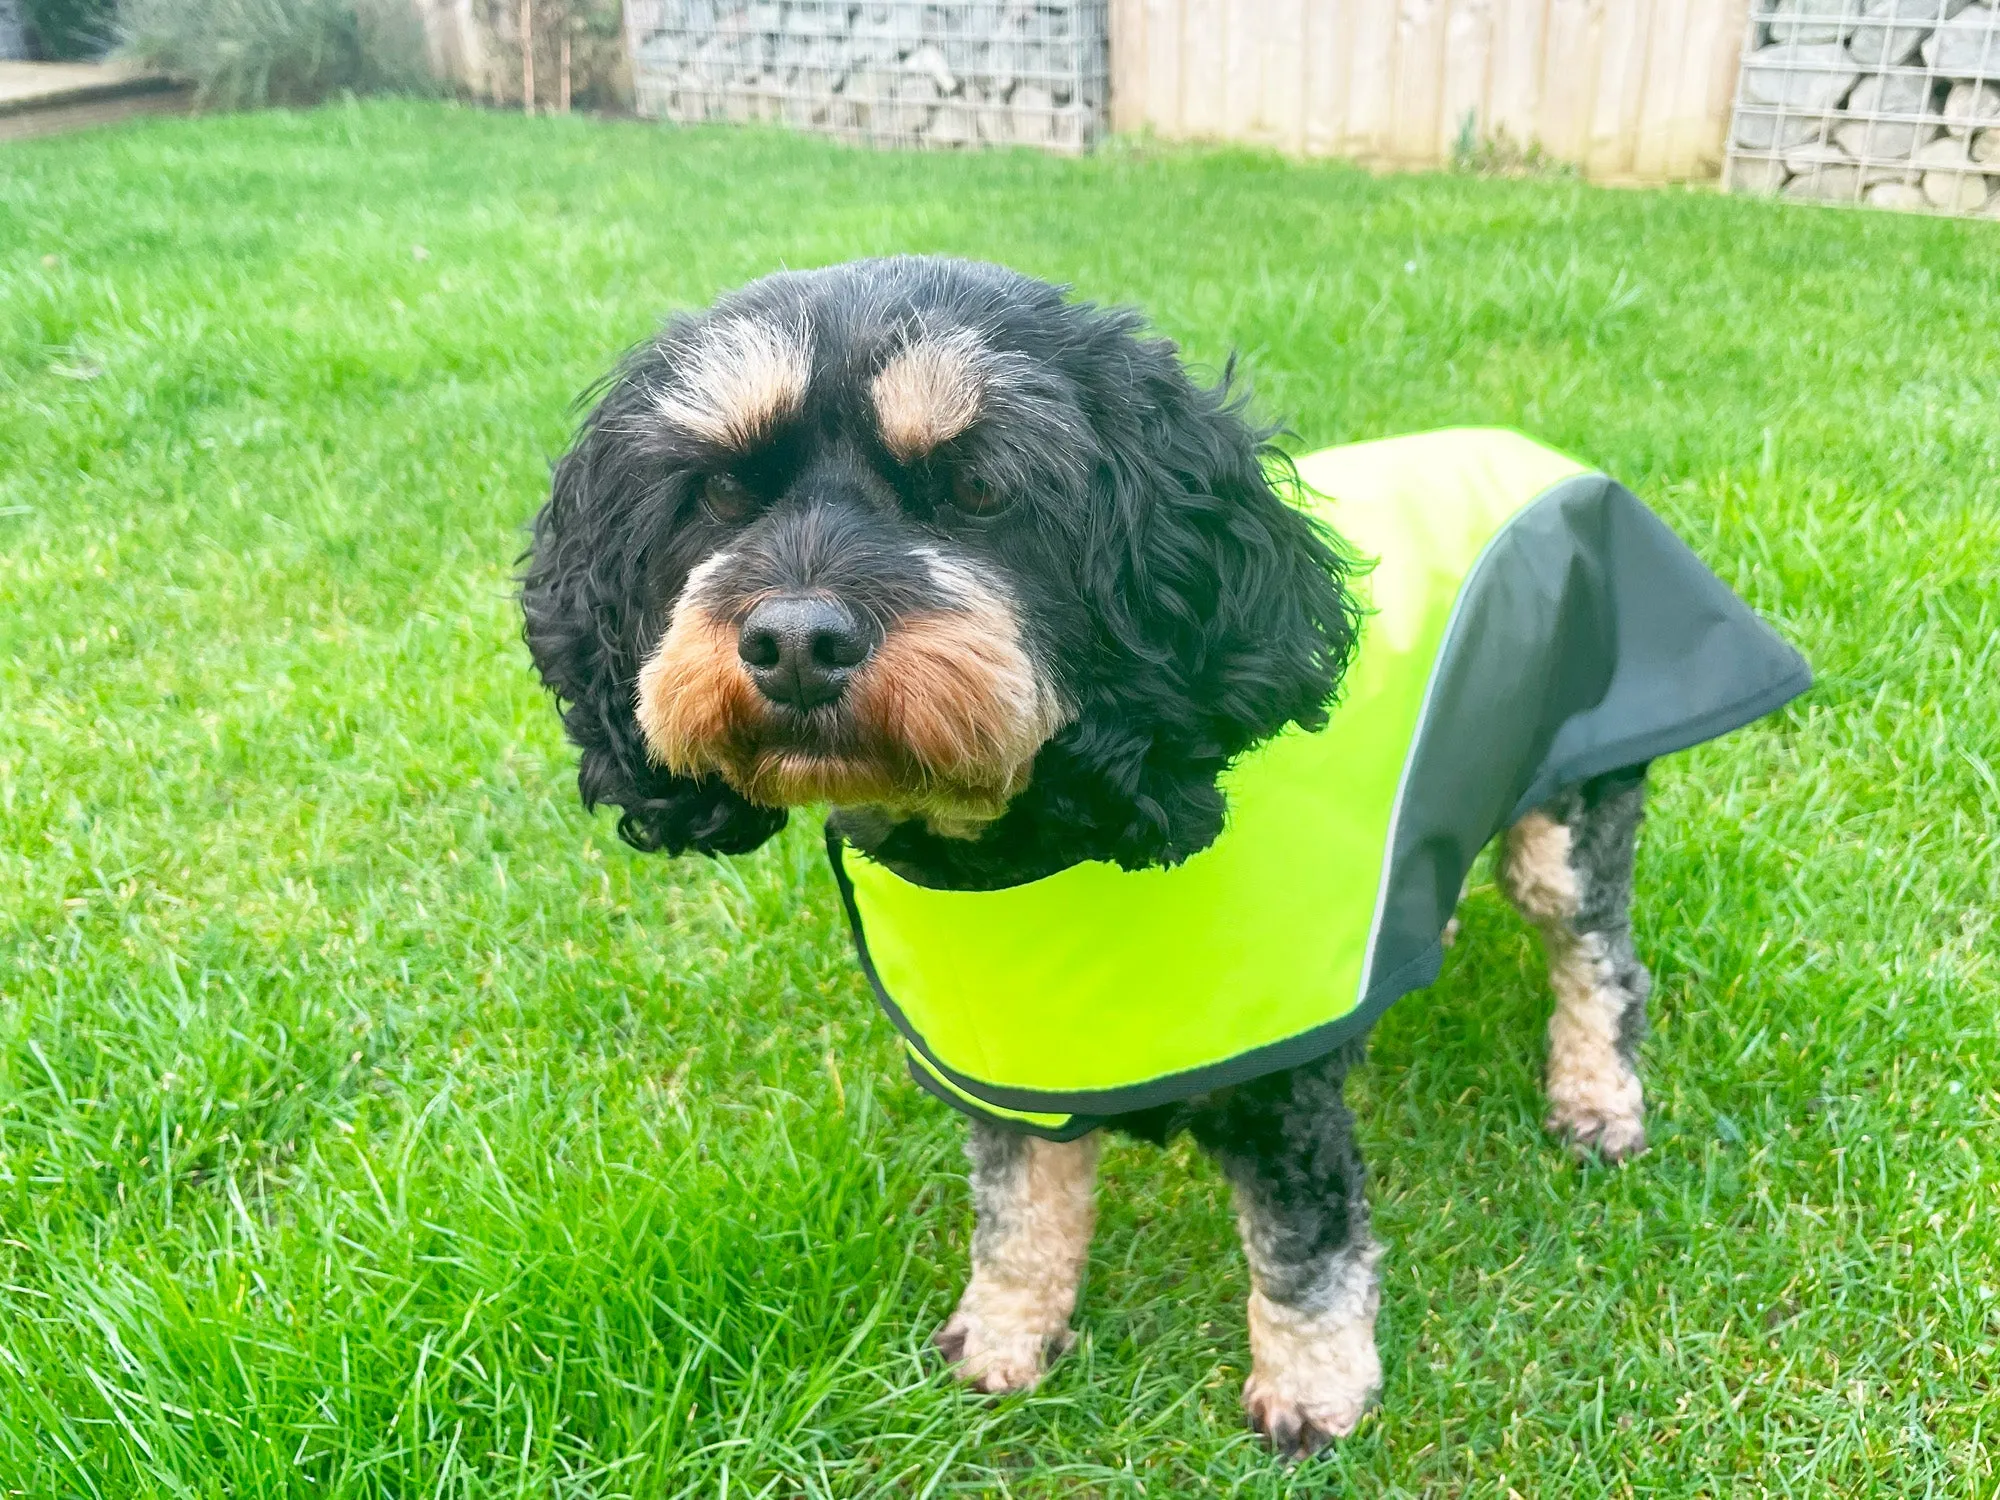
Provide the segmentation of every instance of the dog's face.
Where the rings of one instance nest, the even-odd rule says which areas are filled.
[[[1024,784],[1036,752],[1070,718],[1059,642],[1076,640],[1080,581],[1060,542],[1085,505],[1096,454],[1077,391],[1034,345],[1045,332],[1032,319],[994,320],[989,310],[889,307],[820,276],[769,282],[678,332],[668,381],[655,391],[645,437],[669,464],[678,498],[656,567],[663,591],[674,590],[669,625],[637,677],[636,719],[655,762],[685,776],[717,773],[749,800],[774,807],[817,802],[873,805],[956,829],[995,818]]]
[[[613,374],[539,517],[525,593],[530,643],[584,753],[584,795],[624,806],[623,833],[641,847],[734,849],[768,837],[792,804],[863,806],[951,839],[1021,840],[1024,822],[1058,823],[1077,855],[1144,864],[1191,853],[1220,828],[1215,774],[1248,743],[1323,712],[1352,635],[1338,559],[1266,483],[1256,434],[1218,392],[1192,385],[1165,344],[1140,339],[1132,316],[1064,302],[1057,290],[987,265],[905,258],[772,276],[667,329]]]

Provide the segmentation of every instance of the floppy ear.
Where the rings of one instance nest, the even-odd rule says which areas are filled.
[[[1103,450],[1085,545],[1084,585],[1102,636],[1099,668],[1082,690],[1079,716],[1054,750],[1121,806],[1123,827],[1107,827],[1110,857],[1129,868],[1177,862],[1211,843],[1223,828],[1224,800],[1215,779],[1239,753],[1290,725],[1321,728],[1356,639],[1360,609],[1344,584],[1353,564],[1315,523],[1281,497],[1278,486],[1298,482],[1289,464],[1231,396],[1232,365],[1212,389],[1195,385],[1165,341],[1129,341],[1119,365],[1135,383],[1095,412]]]
[[[554,472],[551,496],[535,519],[522,582],[525,636],[539,674],[558,699],[568,735],[582,750],[577,781],[586,807],[607,803],[620,807],[619,836],[641,852],[740,853],[755,849],[786,824],[786,812],[749,803],[718,777],[689,778],[669,773],[651,764],[635,720],[635,683],[644,654],[658,638],[685,574],[664,556],[664,537],[673,509],[657,456],[649,461],[634,437],[641,354],[621,370]]]

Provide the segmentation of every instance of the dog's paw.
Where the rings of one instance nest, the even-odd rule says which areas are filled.
[[[933,1343],[953,1368],[953,1374],[965,1384],[990,1395],[1028,1390],[1039,1382],[1046,1370],[1049,1359],[1067,1348],[1074,1337],[1066,1328],[1053,1336],[1029,1327],[986,1318],[961,1306],[933,1336]]]
[[[1643,1116],[1638,1110],[1621,1108],[1601,1109],[1580,1105],[1553,1105],[1544,1128],[1566,1144],[1573,1155],[1583,1161],[1596,1159],[1611,1163],[1621,1163],[1644,1153],[1647,1147]]]
[[[1380,1391],[1382,1372],[1374,1338],[1374,1321],[1378,1298],[1373,1279],[1373,1262],[1377,1252],[1372,1249],[1350,1268],[1347,1294],[1321,1312],[1309,1314],[1271,1302],[1260,1293],[1253,1294],[1249,1311],[1253,1366],[1242,1396],[1249,1423],[1280,1454],[1291,1459],[1307,1456],[1354,1431]]]
[[[1450,949],[1455,946],[1461,930],[1461,921],[1457,916],[1453,916],[1447,922],[1440,935],[1440,943],[1443,948]]]
[[[1245,1386],[1243,1400],[1251,1428],[1264,1437],[1278,1454],[1289,1459],[1303,1458],[1352,1433],[1373,1402],[1379,1385],[1379,1373],[1372,1384],[1345,1378],[1300,1379],[1295,1372],[1267,1376],[1254,1370]]]

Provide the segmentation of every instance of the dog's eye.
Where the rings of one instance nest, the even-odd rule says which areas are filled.
[[[703,507],[714,520],[726,524],[736,524],[747,518],[755,504],[753,495],[742,482],[727,474],[715,474],[707,477],[702,483],[701,498]]]
[[[1006,509],[1009,502],[1008,497],[986,484],[977,474],[964,469],[954,471],[951,479],[950,498],[954,507],[970,515],[981,517],[995,515]]]

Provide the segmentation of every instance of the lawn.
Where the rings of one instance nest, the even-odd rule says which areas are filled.
[[[1389,177],[1255,156],[1116,147],[1091,160],[874,155],[786,137],[353,103],[320,111],[174,121],[6,148],[0,156],[0,1491],[39,1497],[934,1495],[1988,1495],[2000,1488],[2000,943],[2000,227],[1549,181]],[[1658,767],[1637,915],[1657,986],[1646,1064],[1654,1150],[1624,1171],[1575,1167],[1539,1133],[1540,955],[1490,886],[1476,887],[1444,979],[1389,1013],[1356,1089],[1384,1263],[1385,1405],[1331,1459],[1285,1472],[1240,1427],[1245,1278],[1219,1176],[1189,1151],[1112,1148],[1076,1347],[1036,1394],[987,1404],[952,1387],[926,1345],[959,1287],[969,1227],[955,1119],[912,1086],[853,969],[809,818],[758,856],[709,864],[636,857],[576,804],[571,757],[520,648],[510,575],[575,393],[663,314],[770,269],[908,249],[981,255],[1144,307],[1200,361],[1243,351],[1259,403],[1310,446],[1463,421],[1516,424],[1625,478],[1815,662],[1818,687],[1782,715]]]

